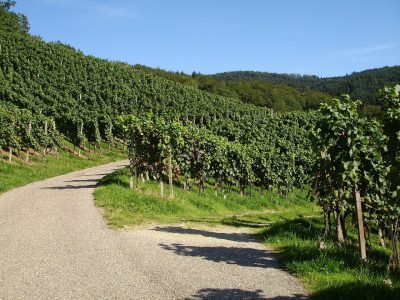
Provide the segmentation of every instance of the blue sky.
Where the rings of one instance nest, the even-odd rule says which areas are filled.
[[[48,41],[61,41],[81,50],[85,53],[112,60],[119,60],[134,64],[138,63],[154,67],[189,73],[195,71],[207,74],[235,70],[249,70],[285,73],[312,74],[323,76],[337,76],[376,67],[400,65],[400,0],[394,0],[243,0],[54,0],[18,0],[14,10],[26,14],[30,20],[32,34],[41,36]]]

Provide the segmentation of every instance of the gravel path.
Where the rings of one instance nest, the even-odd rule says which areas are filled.
[[[304,298],[305,292],[298,281],[282,270],[271,252],[252,240],[251,235],[240,229],[223,228],[211,229],[206,227],[193,229],[182,226],[168,226],[122,231],[108,229],[98,209],[94,206],[92,194],[97,180],[113,170],[124,166],[128,162],[118,162],[72,173],[27,185],[0,195],[0,299],[281,299]]]

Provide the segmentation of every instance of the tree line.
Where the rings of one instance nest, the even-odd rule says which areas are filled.
[[[227,72],[213,75],[213,77],[222,79],[228,82],[249,81],[260,81],[267,82],[271,84],[285,85],[296,89],[301,92],[310,91],[318,91],[325,94],[333,96],[339,96],[343,94],[348,94],[351,98],[362,100],[363,104],[380,105],[379,100],[379,91],[386,86],[390,86],[396,84],[400,81],[400,66],[385,67],[373,69],[358,72],[354,72],[345,76],[327,77],[324,78],[313,75],[285,74],[262,72],[247,71]]]
[[[285,112],[292,111],[304,111],[318,108],[319,103],[329,101],[332,97],[325,93],[315,90],[310,89],[301,91],[284,83],[276,83],[265,80],[226,80],[224,77],[204,75],[194,72],[190,76],[181,72],[170,72],[160,69],[151,68],[135,64],[135,68],[140,69],[152,74],[183,84],[195,87],[200,90],[227,97],[239,99],[243,102],[273,109],[275,111]]]
[[[359,99],[363,102],[359,110],[365,114],[378,114],[381,108],[379,100],[379,92],[382,88],[398,83],[400,79],[400,67],[396,66],[373,69],[360,72],[354,72],[349,75],[323,78],[313,75],[285,74],[262,72],[246,71],[228,72],[211,75],[205,75],[194,72],[190,75],[180,72],[167,71],[157,68],[151,68],[140,65],[134,65],[137,68],[167,79],[197,88],[201,90],[224,96],[237,98],[246,103],[250,103],[258,106],[271,108],[277,111],[303,111],[318,108],[320,103],[329,102],[332,97],[347,94],[354,99]]]
[[[16,5],[15,1],[8,0],[4,1],[0,1],[0,26],[1,30],[12,32],[17,32],[28,33],[30,29],[28,18],[24,14],[11,12],[10,9]]]

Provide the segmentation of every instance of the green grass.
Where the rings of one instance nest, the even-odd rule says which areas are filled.
[[[385,282],[387,275],[387,266],[389,259],[389,251],[380,247],[374,235],[371,239],[371,246],[368,252],[368,261],[365,263],[360,260],[357,244],[356,231],[349,225],[350,232],[350,241],[340,249],[330,238],[324,240],[325,249],[320,249],[320,242],[323,225],[320,218],[311,218],[309,219],[299,219],[280,221],[273,224],[268,228],[261,231],[258,236],[267,244],[272,246],[279,251],[280,260],[288,270],[294,273],[303,280],[307,288],[315,299],[400,299],[400,277],[398,273],[391,276],[392,288]]]
[[[2,193],[16,187],[22,186],[32,182],[60,175],[93,166],[108,163],[114,161],[125,159],[126,157],[120,150],[114,149],[111,151],[104,149],[95,153],[82,152],[83,157],[79,157],[75,154],[63,151],[59,151],[58,155],[50,154],[45,157],[31,156],[29,164],[25,162],[22,154],[22,160],[14,157],[11,164],[6,160],[9,159],[5,156],[0,161],[0,193]]]
[[[379,246],[376,233],[372,233],[368,256],[368,262],[364,263],[360,261],[357,245],[356,231],[352,225],[348,223],[349,242],[340,249],[331,238],[323,239],[325,249],[319,248],[323,229],[320,209],[308,201],[305,192],[296,191],[287,199],[271,192],[263,192],[255,188],[250,196],[241,197],[236,189],[226,190],[226,200],[220,191],[217,195],[211,186],[206,186],[205,191],[199,194],[197,190],[185,191],[181,188],[175,187],[175,199],[169,201],[167,195],[163,199],[159,195],[159,185],[155,182],[141,183],[138,191],[129,189],[128,171],[124,168],[105,177],[100,181],[95,193],[96,204],[101,207],[110,226],[117,228],[145,223],[198,223],[210,225],[223,224],[233,226],[254,228],[258,233],[256,235],[259,240],[276,250],[284,267],[303,281],[312,298],[321,299],[400,299],[400,274],[391,274],[391,287],[387,282],[387,266],[389,258],[389,251]],[[165,183],[165,195],[169,194]]]
[[[226,200],[221,192],[215,193],[214,188],[207,185],[204,192],[198,193],[197,187],[187,191],[178,187],[174,187],[175,197],[172,201],[168,200],[168,185],[164,183],[165,195],[164,199],[159,196],[159,183],[148,181],[140,184],[139,190],[129,190],[129,183],[128,170],[124,169],[115,172],[103,178],[95,192],[96,204],[102,208],[110,226],[121,227],[146,223],[162,223],[197,222],[211,224],[221,224],[237,226],[258,227],[263,227],[276,220],[291,219],[301,216],[318,215],[320,209],[305,199],[305,193],[297,192],[293,194],[290,201],[270,192],[262,192],[254,188],[251,196],[240,197],[235,189],[226,189]]]

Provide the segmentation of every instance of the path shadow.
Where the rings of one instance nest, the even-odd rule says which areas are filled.
[[[251,248],[231,247],[215,246],[217,247],[205,246],[188,246],[176,243],[171,245],[159,244],[159,246],[166,250],[171,251],[178,255],[185,256],[200,257],[206,260],[217,262],[223,262],[229,264],[233,264],[246,267],[273,268],[281,268],[276,258],[272,253],[265,250]]]
[[[109,174],[107,173],[98,173],[100,174],[95,174],[85,175],[81,175],[77,177],[89,177],[100,176],[104,176]]]
[[[99,180],[97,179],[83,179],[81,180],[68,180],[63,182],[96,182]]]
[[[231,233],[215,232],[203,230],[196,229],[184,228],[176,226],[169,226],[167,227],[156,227],[151,230],[163,232],[182,234],[200,235],[205,237],[209,237],[226,240],[238,242],[255,242],[255,236],[249,233]]]
[[[266,299],[273,300],[295,300],[293,299],[300,300],[304,300],[309,298],[308,296],[300,294],[295,294],[292,296],[282,296],[270,297]]]
[[[96,184],[91,184],[87,185],[72,185],[56,186],[48,187],[42,189],[57,190],[67,190],[86,189],[92,189],[96,187]]]
[[[184,298],[187,300],[198,299],[227,300],[256,299],[267,299],[261,295],[261,290],[250,291],[239,289],[218,289],[208,288],[199,290],[196,294],[188,298]]]
[[[280,300],[291,300],[298,299],[300,300],[308,298],[305,295],[297,294],[292,295],[294,296],[284,296],[270,297],[266,297],[262,295],[262,290],[257,290],[253,291],[238,289],[225,289],[207,288],[198,290],[196,294],[184,299],[187,300],[203,299],[212,300],[257,300],[261,299]]]
[[[265,222],[257,222],[246,220],[229,218],[228,219],[224,219],[221,223],[225,225],[226,225],[238,227],[260,228],[264,228],[268,226],[272,223],[271,221]]]

